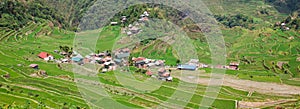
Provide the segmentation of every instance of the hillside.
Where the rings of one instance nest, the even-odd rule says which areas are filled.
[[[265,0],[266,2],[271,4],[275,6],[275,7],[279,12],[288,13],[292,13],[296,11],[300,11],[299,8],[300,10],[300,4],[298,0]]]
[[[28,23],[32,22],[39,23],[43,23],[46,21],[51,21],[54,25],[55,26],[66,29],[74,29],[77,25],[78,27],[79,19],[82,18],[83,11],[84,13],[88,7],[93,3],[93,0],[81,0],[74,2],[76,1],[70,0],[64,1],[42,0],[16,0],[5,0],[1,1],[0,10],[1,14],[0,19],[0,27],[5,27],[13,30],[17,30],[22,28],[28,26]]]
[[[117,106],[122,105],[132,108],[183,108],[192,109],[201,107],[200,102],[206,98],[210,99],[206,93],[213,68],[199,68],[197,72],[176,70],[176,64],[182,64],[176,50],[185,49],[175,42],[175,49],[171,42],[164,42],[161,36],[178,36],[178,30],[190,38],[189,44],[193,45],[200,62],[208,65],[212,62],[210,47],[203,33],[210,28],[201,29],[189,17],[187,12],[182,12],[167,6],[155,4],[142,4],[131,6],[113,16],[111,22],[121,22],[122,16],[128,16],[125,23],[112,25],[106,24],[103,28],[99,28],[99,19],[91,19],[84,21],[92,24],[84,28],[97,28],[93,30],[76,32],[81,19],[88,8],[92,6],[95,0],[2,0],[0,7],[0,102],[0,109],[23,108],[61,108],[65,109],[98,108],[111,108],[113,103],[115,108],[123,108]],[[300,9],[297,0],[238,0],[234,2],[230,0],[204,0],[204,2],[212,12],[222,32],[226,47],[226,63],[239,62],[239,70],[226,70],[224,83],[217,94],[216,99],[209,108],[234,109],[238,100],[244,108],[300,108],[299,92],[296,91],[300,86],[300,17],[296,11]],[[146,70],[131,66],[127,68],[104,73],[100,70],[104,67],[97,64],[89,64],[79,65],[71,62],[61,63],[54,61],[46,61],[38,57],[39,53],[46,52],[52,55],[58,60],[71,57],[62,54],[58,51],[72,51],[76,46],[74,39],[79,36],[88,37],[99,37],[99,39],[90,39],[91,43],[97,41],[95,48],[89,52],[98,53],[105,52],[109,54],[117,48],[132,44],[132,51],[129,58],[142,56],[151,59],[166,60],[165,65],[175,68],[169,71],[174,78],[172,82],[167,82],[152,78],[145,74]],[[140,14],[147,10],[150,14],[148,21],[138,26],[142,31],[130,36],[124,31],[139,20]],[[91,65],[96,68],[85,72],[75,73],[73,68],[85,68]],[[31,68],[31,64],[37,64],[39,69]],[[167,28],[168,24],[174,25],[178,28]],[[123,84],[120,77],[125,81],[133,84]],[[165,22],[156,22],[152,19],[158,19]],[[139,38],[139,40],[131,40],[131,38]],[[185,77],[180,77],[184,74],[189,74]],[[196,77],[200,78],[195,82]],[[108,100],[105,98],[113,98]]]

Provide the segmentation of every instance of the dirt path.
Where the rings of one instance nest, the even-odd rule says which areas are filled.
[[[263,82],[259,82],[247,80],[243,80],[235,78],[234,77],[229,75],[225,75],[223,80],[223,84],[224,86],[228,86],[233,88],[242,90],[247,91],[253,91],[266,94],[288,95],[300,95],[300,87],[283,84],[273,83]],[[210,75],[206,73],[192,72],[186,71],[182,72],[185,73],[185,76],[181,76],[180,73],[181,72],[173,72],[173,76],[187,82],[194,83],[202,84],[204,85],[208,85],[210,81]],[[219,82],[221,85],[222,83],[221,78]],[[200,76],[200,78],[195,78],[198,76]],[[194,75],[198,73],[200,75]]]
[[[238,104],[238,108],[243,108],[241,109],[248,108],[246,109],[252,108],[265,107],[272,106],[280,104],[290,102],[294,102],[298,100],[290,99],[292,100],[283,100],[273,101],[259,102],[253,102],[239,101]]]

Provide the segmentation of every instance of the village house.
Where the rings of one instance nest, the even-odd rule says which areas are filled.
[[[59,50],[54,50],[55,53],[59,53]]]
[[[4,74],[3,77],[8,79],[9,77],[10,79],[10,74]]]
[[[190,65],[198,67],[200,66],[199,60],[197,59],[190,59],[190,61],[185,64]]]
[[[129,36],[134,34],[130,31],[129,31],[125,33]]]
[[[201,63],[200,64],[199,59],[191,59],[185,64],[187,65],[196,66],[198,68],[208,68],[209,66],[207,64]]]
[[[78,54],[70,59],[74,62],[80,62],[84,59],[83,58],[80,54]]]
[[[230,62],[228,69],[233,70],[239,70],[239,62]]]
[[[133,57],[132,60],[134,64],[134,66],[138,67],[139,69],[140,66],[144,66],[146,64],[145,60],[147,59],[143,57],[139,57],[137,58]]]
[[[69,63],[70,61],[70,59],[61,59],[61,62],[64,63]]]
[[[127,21],[127,17],[126,16],[122,16],[121,19],[122,24],[123,23]]]
[[[54,57],[48,53],[46,52],[42,52],[38,54],[38,57],[47,61],[55,59],[54,58]]]
[[[113,25],[117,25],[119,23],[117,22],[112,22],[109,24]]]
[[[199,63],[199,64],[198,68],[208,68],[209,66],[208,65],[203,63]]]
[[[147,70],[146,75],[148,76],[152,76],[154,74],[149,70]]]
[[[286,30],[286,31],[290,30],[290,27],[287,27],[287,24],[283,22],[283,23],[280,24],[281,27],[279,28],[282,30]],[[278,26],[278,23],[277,24]]]
[[[91,59],[89,58],[83,58],[82,62],[83,60],[83,63],[87,64],[85,63],[90,63],[91,61]]]
[[[145,21],[149,21],[149,18],[147,17],[143,17],[138,20],[142,22]]]
[[[128,59],[130,55],[130,49],[128,48],[122,48],[124,49],[119,49],[113,52],[115,52],[114,55],[115,53],[114,59],[113,59],[115,63],[119,65],[124,66],[128,65]]]
[[[288,64],[288,62],[284,61],[280,61],[278,62],[277,63],[277,67],[280,69],[282,69],[284,64]]]
[[[169,72],[164,68],[160,68],[158,71],[158,77],[159,75],[158,79],[166,81],[172,81],[173,78],[171,76],[170,72]]]
[[[64,56],[68,55],[68,53],[64,51],[60,52],[59,54]]]
[[[139,57],[137,58],[133,57],[132,59],[134,66],[138,67],[139,68],[146,68],[154,66],[164,66],[165,60],[158,60],[150,59],[143,57]]]
[[[40,76],[47,77],[49,75],[45,72],[47,71],[41,70],[37,72],[37,75]]]
[[[198,67],[194,65],[190,65],[184,64],[183,65],[179,65],[178,64],[177,69],[182,70],[196,70],[197,68]]]
[[[139,22],[140,21],[141,22],[150,20],[148,18],[150,14],[148,13],[150,12],[144,11],[145,12],[141,15],[140,16]]]
[[[110,71],[116,70],[116,66],[114,62],[109,60],[107,61],[102,64],[101,64],[103,68],[102,69],[102,73],[104,73]]]
[[[130,55],[130,53],[119,53],[115,55],[115,58],[119,59],[128,58]]]
[[[39,69],[39,68],[38,64],[31,64],[28,66],[34,69]]]
[[[129,27],[129,31],[133,34],[137,34],[140,30],[138,27],[134,26],[130,28]]]
[[[134,26],[131,24],[129,24],[128,27],[131,28]]]
[[[130,49],[128,48],[123,48],[125,49],[121,49],[120,52],[126,53],[130,53]]]
[[[227,67],[223,65],[215,65],[217,66],[213,66],[213,68],[221,69],[225,69]]]
[[[165,61],[163,60],[156,60],[155,63],[156,66],[164,66]]]
[[[144,15],[148,17],[149,16],[149,12],[148,11],[144,11],[143,15]]]

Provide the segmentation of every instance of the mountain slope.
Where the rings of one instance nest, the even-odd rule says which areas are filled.
[[[1,15],[0,16],[0,27],[3,27],[8,28],[13,30],[17,30],[26,26],[30,22],[39,22],[41,23],[45,21],[51,21],[54,25],[55,26],[66,29],[72,29],[78,25],[79,20],[82,16],[83,12],[85,12],[88,7],[92,4],[94,0],[80,0],[76,1],[70,0],[65,1],[59,0],[60,1],[46,0],[32,0],[24,1],[26,0],[21,1],[11,0],[3,0],[2,2],[1,0],[0,11]]]
[[[265,0],[266,2],[271,4],[275,6],[276,9],[280,12],[287,13],[291,13],[296,11],[300,11],[299,8],[300,10],[300,4],[299,0]]]

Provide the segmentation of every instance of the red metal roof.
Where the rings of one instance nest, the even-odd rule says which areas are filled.
[[[51,54],[49,54],[46,52],[41,52],[38,56],[41,58],[46,58]]]
[[[151,71],[147,71],[146,74],[147,75],[151,76],[153,73]]]
[[[133,61],[142,61],[146,59],[147,58],[141,57],[137,58],[134,58]]]

